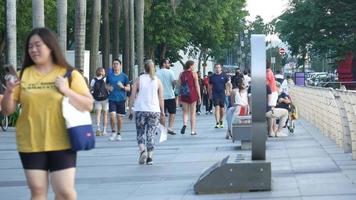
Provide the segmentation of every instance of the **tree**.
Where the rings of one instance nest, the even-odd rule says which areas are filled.
[[[95,72],[98,65],[98,61],[99,41],[100,28],[101,10],[101,0],[97,0],[93,2],[91,17],[90,30],[90,77],[95,77]]]
[[[120,25],[121,7],[121,0],[114,0],[113,3],[113,24],[112,28],[113,32],[113,38],[112,51],[112,55],[113,59],[118,59],[120,54],[119,48],[120,38]]]
[[[308,54],[319,54],[319,56],[329,55],[327,57],[331,58],[336,62],[344,57],[345,53],[355,51],[356,47],[356,42],[355,38],[356,30],[356,24],[355,20],[350,20],[356,18],[356,2],[348,0],[333,1],[331,0],[319,0],[309,1],[291,0],[289,7],[279,18],[274,21],[277,30],[280,34],[281,40],[288,42],[293,55],[299,55],[302,59],[303,62]]]
[[[125,27],[124,44],[123,63],[123,70],[128,76],[130,72],[130,65],[131,67],[130,60],[130,11],[130,0],[123,0],[124,2],[124,19]]]
[[[17,61],[16,42],[17,31],[16,28],[16,1],[11,0],[7,0],[6,3],[6,27],[7,47],[7,63],[12,65],[16,70],[17,67]]]
[[[130,62],[129,69],[130,67],[129,74],[129,79],[131,80],[133,79],[133,75],[135,63],[135,48],[134,42],[135,44],[135,38],[134,21],[134,0],[130,0],[130,52],[129,56],[130,58]]]
[[[44,11],[44,1],[42,0],[32,0],[32,7],[33,11],[32,16],[33,24],[33,28],[39,27],[43,27],[45,26]]]
[[[103,33],[102,31],[103,36],[103,40],[102,57],[102,64],[105,69],[109,69],[108,68],[110,64],[110,56],[109,58],[110,52],[110,31],[109,12],[109,0],[103,0]]]
[[[59,43],[64,54],[66,53],[67,35],[67,0],[57,0],[57,30]]]
[[[136,27],[137,33],[137,56],[138,72],[139,74],[145,70],[143,70],[144,48],[144,0],[136,0],[136,23],[137,29]]]
[[[86,0],[76,0],[75,13],[75,67],[83,70],[84,68],[84,62],[85,42],[85,37],[86,7]]]

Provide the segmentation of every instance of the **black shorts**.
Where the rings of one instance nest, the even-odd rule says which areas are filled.
[[[76,161],[77,153],[73,151],[69,150],[61,150],[59,151],[55,151],[27,153],[19,152],[20,158],[24,169],[29,170],[40,170],[49,171],[51,172],[76,167]]]
[[[226,101],[225,96],[220,96],[218,97],[214,97],[213,100],[213,104],[215,107],[218,106],[222,108],[224,108],[225,104],[225,99]]]
[[[109,113],[116,112],[114,113],[124,115],[126,114],[125,103],[127,101],[123,100],[125,101],[113,101],[109,100]]]
[[[167,110],[169,114],[176,114],[176,103],[175,99],[167,99],[165,100],[164,101],[164,108],[166,112]]]

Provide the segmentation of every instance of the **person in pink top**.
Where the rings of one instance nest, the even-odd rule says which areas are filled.
[[[275,77],[272,70],[271,71],[270,62],[267,61],[266,64],[266,78],[267,84],[270,88],[272,92],[272,98],[269,106],[275,107],[277,103],[278,95],[278,91],[276,83]]]

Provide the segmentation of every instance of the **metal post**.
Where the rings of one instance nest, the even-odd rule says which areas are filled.
[[[266,118],[265,114],[267,101],[266,96],[266,54],[265,35],[257,34],[253,34],[251,37],[251,68],[252,82],[251,86],[252,98],[252,139],[251,143],[252,147],[252,160],[265,160],[266,142],[267,137]]]

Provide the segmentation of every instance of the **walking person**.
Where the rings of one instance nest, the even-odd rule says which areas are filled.
[[[108,107],[108,97],[109,95],[106,84],[105,71],[106,70],[102,67],[98,67],[96,71],[96,77],[91,81],[90,85],[91,91],[95,101],[94,103],[94,107],[96,112],[96,122],[97,126],[96,135],[98,136],[107,134],[107,123],[108,119],[107,117],[109,105]],[[103,116],[103,128],[101,131],[101,116]]]
[[[147,60],[144,67],[146,73],[140,75],[133,85],[131,94],[130,99],[129,114],[129,118],[132,119],[132,105],[134,105],[136,127],[137,133],[137,141],[140,153],[139,158],[139,164],[153,165],[154,136],[158,129],[159,121],[160,117],[164,117],[164,106],[163,91],[163,87],[160,81],[155,74],[155,63],[151,60]],[[144,138],[146,135],[146,139]]]
[[[216,123],[215,128],[223,128],[224,107],[225,105],[225,90],[226,84],[228,81],[228,77],[222,72],[222,68],[220,64],[215,64],[214,69],[215,69],[215,73],[210,77],[209,82],[209,94],[210,94],[213,101],[213,103],[215,107],[215,115]]]
[[[212,107],[213,103],[211,97],[211,95],[209,93],[209,80],[213,73],[210,70],[208,73],[208,76],[205,77],[203,81],[204,85],[204,87],[203,91],[206,98],[204,98],[206,110],[206,116],[207,114],[211,114],[213,113],[212,111]]]
[[[199,89],[198,77],[197,73],[193,71],[194,69],[194,61],[188,60],[183,67],[184,71],[180,74],[179,79],[180,86],[181,90],[180,95],[180,102],[182,103],[183,109],[183,125],[181,129],[181,134],[185,134],[186,127],[188,122],[188,115],[190,116],[191,130],[191,135],[195,135],[197,134],[196,129],[196,106],[197,102],[199,104],[201,99],[200,88]]]
[[[167,133],[169,134],[174,135],[177,134],[173,131],[173,127],[176,111],[176,101],[174,91],[174,89],[176,85],[176,80],[174,79],[174,75],[170,68],[171,65],[169,59],[163,59],[160,64],[160,70],[158,70],[157,75],[157,76],[160,80],[162,84],[163,88],[164,108],[166,114],[167,111],[169,115]],[[166,126],[165,117],[162,117],[161,121],[162,125]]]
[[[26,40],[26,49],[22,66],[19,78],[15,82],[7,81],[7,86],[2,103],[3,113],[9,115],[15,111],[17,104],[22,104],[22,110],[16,124],[16,135],[17,147],[24,170],[28,185],[31,191],[31,199],[47,199],[48,188],[50,183],[55,194],[55,199],[61,199],[72,200],[76,199],[75,182],[76,160],[77,156],[76,152],[70,150],[70,144],[65,123],[61,109],[63,96],[68,97],[71,104],[79,110],[84,111],[92,111],[93,99],[82,75],[76,70],[70,66],[63,55],[54,33],[46,28],[36,28],[31,31]],[[69,79],[63,77],[69,70],[73,70]]]
[[[108,74],[106,82],[108,86],[109,94],[109,104],[110,122],[112,130],[112,134],[109,140],[111,141],[120,140],[122,139],[121,135],[122,121],[122,116],[126,114],[126,109],[125,105],[127,96],[126,92],[130,91],[130,88],[128,76],[124,73],[122,71],[121,61],[118,59],[114,59],[112,64],[113,68],[113,72]],[[115,121],[117,124],[117,128],[115,131]]]
[[[198,79],[199,86],[200,90],[200,94],[203,94],[203,87],[204,89],[203,79],[201,77],[200,71],[197,71]],[[196,111],[197,115],[200,115],[201,113],[201,103],[197,104],[199,103],[197,103],[196,107]],[[202,102],[202,100],[203,98],[199,101]]]

